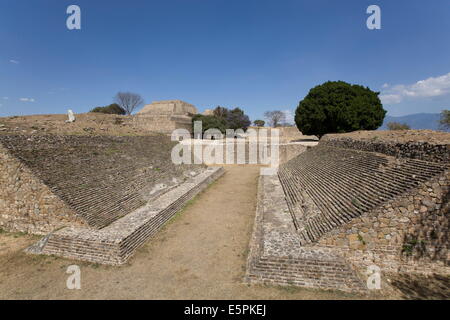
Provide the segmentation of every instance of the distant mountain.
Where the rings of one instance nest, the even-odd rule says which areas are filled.
[[[413,129],[423,129],[440,130],[439,126],[440,114],[422,113],[417,113],[419,114],[414,114],[403,116],[398,117],[386,116],[384,122],[382,126],[379,130],[388,130],[387,125],[390,122],[395,122],[404,123],[408,125]]]

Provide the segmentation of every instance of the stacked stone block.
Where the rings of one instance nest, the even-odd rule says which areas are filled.
[[[175,165],[171,160],[171,150],[174,145],[167,136],[135,136],[131,137],[109,136],[65,136],[51,135],[43,136],[5,135],[0,137],[1,155],[10,161],[2,161],[2,182],[4,196],[0,206],[2,214],[1,223],[5,229],[13,231],[26,230],[39,233],[52,231],[56,226],[75,220],[81,220],[85,224],[95,228],[102,228],[141,207],[160,193],[154,191],[154,187],[160,185],[166,185],[165,191],[188,178],[192,172],[197,173],[205,169],[203,165]],[[29,185],[21,182],[27,180],[39,181],[39,190],[30,189],[33,184]],[[47,190],[47,198],[58,199],[47,205],[41,190]],[[62,220],[43,227],[50,221],[49,216]]]
[[[43,241],[28,249],[30,253],[62,256],[66,258],[111,265],[120,265],[126,263],[135,251],[152,236],[169,220],[191,199],[224,173],[223,168],[211,168],[202,173],[161,196],[139,209],[114,222],[110,225],[100,230],[71,227],[59,230],[48,235]]]
[[[246,280],[251,283],[262,283],[288,285],[295,285],[313,288],[340,290],[351,292],[364,292],[363,282],[349,264],[338,254],[329,249],[313,246],[302,246],[298,235],[292,221],[280,181],[276,175],[272,176],[260,176],[258,187],[258,198],[256,215],[247,266]]]
[[[449,252],[450,174],[449,145],[424,142],[397,143],[378,141],[361,141],[335,135],[331,138],[325,137],[319,144],[280,166],[277,176],[260,178],[258,205],[247,270],[247,279],[251,282],[264,282],[353,291],[364,291],[368,267],[377,266],[383,272],[450,275]]]

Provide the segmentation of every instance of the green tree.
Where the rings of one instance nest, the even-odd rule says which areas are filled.
[[[115,103],[108,106],[102,107],[97,107],[91,110],[90,112],[99,113],[111,114],[124,115],[126,114],[126,111],[117,104],[116,105]]]
[[[263,120],[256,120],[253,122],[255,126],[260,127],[264,127],[265,125],[265,121]]]
[[[199,114],[195,115],[192,119],[192,128],[194,128],[194,121],[202,121],[202,128],[203,134],[207,129],[215,128],[219,130],[223,133],[225,133],[226,129],[234,129],[232,130],[242,129],[245,131],[251,123],[248,116],[244,112],[241,108],[235,108],[231,110],[220,106],[214,109],[213,115],[203,115]]]
[[[240,129],[247,130],[248,126],[250,126],[251,122],[246,114],[245,116],[245,114],[243,110],[239,108],[234,108],[236,109],[229,110],[227,114],[226,123],[227,129],[231,129],[235,130]]]
[[[389,122],[387,125],[388,129],[391,130],[395,131],[400,130],[410,130],[410,126],[404,123],[393,122]]]
[[[440,124],[441,128],[445,129],[443,130],[450,129],[450,110],[443,110],[441,113]]]
[[[220,130],[224,134],[227,127],[226,126],[226,121],[223,119],[213,116],[207,116],[199,114],[197,114],[193,116],[192,121],[192,129],[194,133],[194,122],[197,121],[202,121],[202,133],[203,135],[205,131],[209,129],[213,129],[214,128]]]
[[[317,135],[319,138],[328,133],[342,133],[360,130],[374,130],[380,127],[386,114],[379,98],[379,92],[373,92],[369,88],[358,85],[352,85],[342,81],[335,82],[327,82],[310,90],[308,94],[299,104],[296,110],[295,121],[298,128],[304,135]]]

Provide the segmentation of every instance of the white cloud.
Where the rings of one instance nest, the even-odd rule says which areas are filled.
[[[4,100],[8,100],[10,98],[8,97],[3,97]]]
[[[9,62],[15,64],[19,64],[20,62],[16,60],[11,59],[10,61],[9,59]]]
[[[425,80],[422,80],[410,85],[398,85],[391,87],[380,95],[382,102],[386,104],[396,104],[402,102],[406,98],[411,99],[431,97],[441,96],[450,93],[450,73],[442,76],[436,77],[431,77]],[[383,84],[383,88],[386,88]]]
[[[401,102],[402,100],[402,96],[397,94],[387,94],[385,95],[380,95],[380,98],[383,104],[397,104]]]
[[[389,84],[386,83],[382,85],[382,89],[383,87],[384,89],[389,87]]]
[[[23,102],[35,102],[35,99],[33,98],[20,98],[19,100]]]

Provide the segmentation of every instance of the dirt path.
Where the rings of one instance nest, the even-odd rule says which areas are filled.
[[[249,241],[251,234],[255,212],[257,185],[259,167],[231,166],[226,168],[226,174],[195,199],[175,218],[141,248],[126,266],[120,267],[103,266],[51,257],[26,255],[20,249],[35,241],[35,237],[20,235],[0,234],[0,299],[213,299],[354,299],[359,297],[350,294],[286,287],[248,285],[243,283]],[[66,285],[66,269],[71,263],[81,266],[81,290],[67,290]]]

